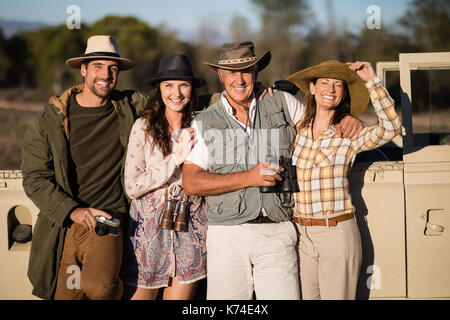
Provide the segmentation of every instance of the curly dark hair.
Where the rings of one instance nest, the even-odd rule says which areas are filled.
[[[165,109],[166,107],[161,96],[160,85],[158,82],[151,90],[148,94],[149,98],[143,110],[139,111],[139,116],[144,117],[146,125],[145,130],[146,138],[151,137],[153,141],[151,151],[156,145],[160,150],[165,158],[172,153],[172,145],[171,136],[169,130],[169,124],[165,116]],[[190,127],[193,119],[192,112],[197,109],[197,96],[195,86],[192,86],[191,97],[189,102],[183,110],[183,114],[181,128],[186,128]]]

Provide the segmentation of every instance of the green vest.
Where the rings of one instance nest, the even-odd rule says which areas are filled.
[[[292,121],[288,112],[284,94],[276,91],[274,97],[266,94],[263,101],[257,101],[254,123],[250,139],[240,125],[226,111],[221,99],[199,114],[196,118],[200,125],[202,136],[208,149],[208,171],[217,174],[225,174],[250,170],[258,163],[266,161],[266,155],[281,156],[291,158],[295,132]],[[284,193],[261,193],[258,187],[250,187],[218,195],[205,197],[206,202],[208,225],[237,225],[256,218],[263,208],[269,217],[276,222],[286,221],[292,219],[292,210],[293,204],[292,195],[289,195],[290,208],[283,207]]]

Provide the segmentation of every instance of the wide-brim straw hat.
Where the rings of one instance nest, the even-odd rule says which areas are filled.
[[[228,43],[223,44],[220,50],[219,59],[220,60],[216,63],[203,62],[216,70],[218,68],[230,70],[239,70],[248,68],[254,65],[257,65],[257,72],[263,70],[269,63],[271,59],[271,55],[270,51],[266,51],[261,57],[257,57],[254,52],[254,46],[253,42],[249,41],[242,42],[238,42]]]
[[[315,79],[320,78],[331,78],[345,81],[349,90],[350,100],[350,113],[355,116],[363,113],[369,103],[370,97],[369,93],[364,81],[359,77],[355,71],[349,69],[349,65],[336,60],[329,60],[308,68],[299,71],[288,76],[287,79],[299,87],[306,95],[310,90],[310,82]]]
[[[80,68],[83,62],[90,60],[100,60],[104,59],[113,60],[119,61],[119,70],[121,71],[130,69],[136,66],[134,62],[126,58],[120,57],[119,50],[116,41],[112,36],[106,35],[96,35],[89,38],[88,37],[86,50],[84,56],[72,58],[67,60],[66,63],[69,66],[73,68]]]
[[[162,56],[161,56],[159,64],[158,73],[156,77],[151,78],[146,81],[152,86],[162,81],[169,80],[188,80],[192,81],[194,87],[199,87],[203,86],[207,82],[202,78],[194,76],[191,64],[187,56],[183,54],[167,54]]]

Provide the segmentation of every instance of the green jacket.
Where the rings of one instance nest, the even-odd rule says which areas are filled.
[[[22,158],[23,187],[26,194],[40,210],[34,228],[28,270],[28,276],[33,287],[32,293],[36,296],[45,299],[52,299],[55,290],[58,271],[70,212],[79,205],[72,197],[72,191],[68,179],[68,156],[69,152],[68,143],[70,135],[67,114],[67,107],[71,95],[82,90],[83,84],[70,88],[61,95],[50,98],[49,103],[30,126],[26,133],[23,145]],[[144,107],[146,100],[145,96],[133,91],[115,91],[110,96],[119,118],[120,140],[125,150],[122,162],[122,174],[125,161],[126,149],[130,131],[137,116],[137,112]]]

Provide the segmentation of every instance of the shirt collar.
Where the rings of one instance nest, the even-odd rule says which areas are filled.
[[[225,110],[229,115],[234,116],[233,113],[233,109],[231,105],[229,103],[225,96],[226,95],[226,91],[223,91],[221,95],[221,101],[225,108]],[[252,95],[252,100],[249,107],[249,115],[252,115],[255,109],[256,105],[256,100],[254,92]],[[250,117],[251,119],[253,118],[251,117]]]
[[[321,139],[334,136],[336,132],[335,124],[334,126],[333,124],[323,131],[319,137]],[[312,137],[312,120],[306,128],[306,133]]]

